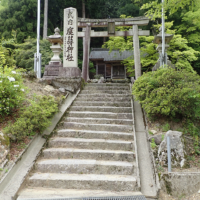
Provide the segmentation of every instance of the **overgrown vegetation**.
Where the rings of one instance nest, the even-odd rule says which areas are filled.
[[[42,133],[42,132],[50,123],[50,119],[54,113],[58,111],[58,104],[55,100],[53,96],[34,96],[34,98],[28,101],[29,105],[27,106],[23,106],[20,111],[20,116],[16,121],[14,124],[11,124],[7,126],[4,130],[5,133],[13,140],[22,140],[24,137],[36,134],[37,133]]]
[[[149,116],[156,115],[162,115],[169,116],[174,118],[178,116],[180,117],[184,117],[193,119],[200,118],[200,76],[194,73],[189,72],[185,70],[178,71],[174,69],[170,68],[162,68],[154,72],[149,72],[145,73],[140,77],[138,78],[133,86],[133,93],[135,96],[136,100],[139,100],[146,112]]]
[[[189,72],[186,70],[179,70],[167,67],[161,68],[156,71],[144,73],[143,75],[136,80],[133,86],[133,94],[135,95],[135,99],[139,101],[150,119],[155,120],[160,118],[164,118],[165,122],[161,128],[163,132],[170,130],[170,125],[168,121],[180,122],[181,121],[183,125],[180,131],[193,137],[194,143],[194,154],[200,154],[200,147],[199,142],[200,132],[200,128],[199,124],[200,120],[200,76],[193,72]],[[154,144],[152,141],[151,144],[152,148],[154,148]]]

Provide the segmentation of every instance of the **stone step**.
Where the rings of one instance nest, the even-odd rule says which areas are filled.
[[[57,200],[61,198],[68,198],[93,197],[101,197],[126,196],[135,196],[142,195],[142,193],[140,192],[123,191],[121,192],[105,190],[89,190],[71,189],[47,188],[40,187],[36,187],[32,188],[28,187],[29,188],[23,189],[19,192],[19,197],[16,199],[19,200],[38,199],[38,197],[44,199],[53,199],[57,198]]]
[[[73,106],[104,106],[119,107],[131,107],[131,103],[130,101],[124,102],[126,101],[120,102],[111,102],[107,101],[109,102],[94,101],[90,102],[91,101],[86,101],[76,100],[73,104]]]
[[[127,97],[122,97],[124,96],[118,97],[114,97],[98,96],[90,96],[85,95],[81,96],[78,96],[76,99],[76,101],[87,101],[91,102],[96,101],[100,101],[115,102],[113,101],[124,102],[131,101],[132,96],[131,98],[131,96]]]
[[[78,95],[79,99],[80,97],[84,98],[93,97],[105,97],[103,98],[107,97],[106,98],[110,97],[111,99],[111,97],[117,99],[117,100],[121,98],[121,97],[125,98],[126,97],[127,99],[131,97],[131,94],[115,94],[117,93],[111,94],[97,93],[92,93],[90,92],[86,94],[80,94]]]
[[[46,160],[41,160],[37,163],[36,170],[37,172],[44,173],[51,173],[70,174],[103,174],[130,175],[134,175],[134,165],[133,163],[118,161],[103,161],[80,159],[50,159]]]
[[[133,144],[131,141],[115,140],[96,139],[92,139],[74,138],[55,137],[49,140],[49,147],[60,148],[58,147],[66,148],[70,148],[89,149],[94,149],[111,150],[118,150],[131,151],[135,150],[133,148]]]
[[[134,137],[132,133],[118,132],[99,131],[81,130],[65,129],[64,129],[57,131],[57,136],[62,137],[72,137],[77,138],[98,139],[102,139],[119,140],[134,140]]]
[[[88,149],[84,149],[66,148],[50,148],[43,150],[43,154],[42,154],[44,159],[88,159],[103,160],[118,161],[122,161],[133,162],[135,159],[135,153],[132,151],[111,150],[102,150]]]
[[[70,111],[86,111],[101,112],[107,112],[122,113],[132,113],[132,108],[130,107],[115,107],[103,106],[105,107],[99,106],[83,106],[85,107],[81,106],[72,106],[70,109]]]
[[[65,122],[75,122],[79,123],[92,124],[111,124],[126,125],[133,125],[133,120],[127,119],[116,119],[100,118],[82,118],[70,117],[66,117],[65,120]]]
[[[102,131],[106,131],[119,132],[123,132],[123,131],[128,133],[132,133],[133,131],[133,126],[129,125],[125,125],[109,124],[88,124],[84,123],[70,122],[63,122],[63,127],[68,129],[83,130],[87,130]]]
[[[114,175],[82,174],[68,174],[48,173],[36,173],[28,179],[27,185],[30,187],[35,187],[52,188],[73,189],[79,189],[102,190],[123,191],[134,191],[136,187],[136,179],[134,176],[120,175]]]
[[[107,90],[95,90],[91,91],[90,89],[88,90],[82,90],[80,94],[101,94],[99,95],[106,94],[116,94],[114,95],[119,94],[130,94],[130,90],[111,90],[113,89]]]
[[[92,91],[96,90],[94,91],[99,90],[97,91],[102,90],[126,90],[130,92],[130,86],[129,85],[125,86],[106,86],[102,85],[94,86],[90,86],[90,84],[88,85],[86,85],[84,89],[84,90],[88,90]]]
[[[125,86],[129,86],[129,83],[102,83],[104,84],[98,83],[89,83],[85,86],[88,87],[92,86],[94,87],[98,86],[96,87],[101,86],[105,87],[110,86],[120,86],[118,87]]]
[[[120,119],[132,119],[132,113],[120,113],[104,112],[99,112],[83,111],[70,111],[70,113],[69,111],[67,115],[68,117],[72,117],[89,118],[103,118]]]

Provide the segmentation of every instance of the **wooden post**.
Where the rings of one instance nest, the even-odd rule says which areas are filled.
[[[87,26],[86,25],[85,35],[83,50],[84,51],[83,54],[83,59],[82,74],[83,79],[86,81],[88,80],[89,66],[89,56],[90,40],[90,35],[91,27]]]
[[[47,37],[48,23],[48,0],[45,0],[44,7],[44,18],[43,33],[43,39],[46,39]]]
[[[134,50],[134,54],[135,70],[135,79],[139,79],[137,78],[141,76],[141,69],[140,54],[139,40],[138,33],[138,25],[133,25],[133,40]]]

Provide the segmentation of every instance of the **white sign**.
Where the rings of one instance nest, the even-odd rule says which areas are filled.
[[[69,8],[64,9],[64,32],[63,39],[64,43],[63,56],[63,67],[78,67],[78,28],[77,15],[78,17],[77,10],[74,8],[71,7]]]

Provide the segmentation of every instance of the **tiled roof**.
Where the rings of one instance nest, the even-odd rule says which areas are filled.
[[[121,61],[131,56],[133,56],[133,51],[126,51],[128,50],[121,52],[117,51],[119,50],[114,50],[111,52],[109,52],[109,49],[96,48],[92,48],[92,51],[91,51],[89,59],[93,60],[97,60],[101,59],[105,61]]]

